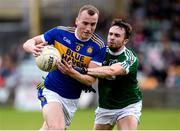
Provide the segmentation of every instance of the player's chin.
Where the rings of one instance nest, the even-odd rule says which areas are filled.
[[[91,38],[92,34],[84,34],[83,36],[83,40],[89,40],[87,39]]]
[[[111,51],[113,52],[117,52],[118,50],[118,48],[112,46],[108,46]]]

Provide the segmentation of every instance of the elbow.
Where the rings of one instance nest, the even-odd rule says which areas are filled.
[[[26,45],[27,40],[23,45],[23,49],[26,50],[26,49],[27,43]]]
[[[37,43],[36,42],[34,39],[30,39],[26,41],[23,45],[23,49],[28,52],[31,53],[32,51],[33,46]]]
[[[27,40],[23,45],[23,49],[26,51],[28,51],[28,47],[30,42],[30,40]]]

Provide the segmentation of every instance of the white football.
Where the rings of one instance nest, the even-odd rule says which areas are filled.
[[[49,72],[57,68],[56,65],[56,63],[57,59],[61,59],[61,56],[58,50],[53,46],[48,45],[46,46],[45,46],[42,50],[41,54],[39,56],[35,57],[35,60],[36,64],[39,68],[40,69],[43,71]]]

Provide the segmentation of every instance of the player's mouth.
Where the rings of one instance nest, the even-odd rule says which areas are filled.
[[[110,45],[114,45],[114,42],[113,41],[109,41],[108,44]]]
[[[83,32],[84,35],[87,36],[91,35],[91,33],[89,32]]]

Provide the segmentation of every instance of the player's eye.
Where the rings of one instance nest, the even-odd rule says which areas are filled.
[[[120,34],[115,34],[115,37],[120,37]]]
[[[95,26],[96,23],[91,23],[91,26]]]
[[[109,35],[112,36],[114,34],[110,32],[109,31]]]
[[[90,23],[86,22],[83,22],[84,25],[88,25]]]

